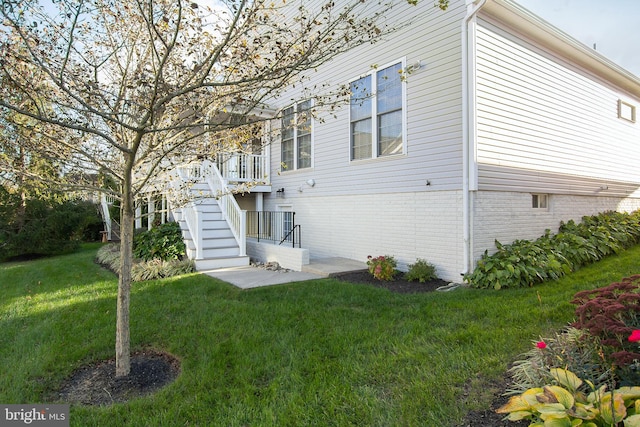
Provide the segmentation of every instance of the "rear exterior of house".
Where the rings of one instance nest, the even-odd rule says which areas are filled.
[[[525,10],[505,2],[488,2],[479,12],[475,30],[470,31],[476,51],[475,58],[474,118],[475,126],[471,131],[474,139],[472,189],[472,242],[474,259],[493,245],[494,239],[507,243],[517,238],[537,238],[547,227],[555,233],[560,222],[609,210],[630,211],[640,208],[640,125],[636,120],[635,110],[640,103],[640,81],[591,49],[576,42],[558,30],[545,25]]]
[[[473,2],[453,1],[444,13],[425,0],[416,6],[404,5],[391,20],[405,16],[416,17],[412,23],[377,44],[360,46],[310,74],[308,87],[321,82],[351,85],[351,103],[331,113],[320,110],[315,120],[295,120],[309,108],[313,108],[313,98],[305,97],[301,88],[293,89],[271,106],[285,113],[272,127],[281,130],[270,144],[271,192],[240,198],[240,206],[257,206],[259,210],[295,212],[295,223],[301,227],[302,247],[308,249],[311,258],[342,257],[365,261],[368,255],[394,255],[403,269],[420,257],[436,265],[439,277],[459,282],[485,249],[492,250],[496,238],[505,244],[519,238],[536,238],[548,228],[555,232],[560,222],[607,210],[631,211],[640,207],[640,127],[634,112],[640,101],[640,80],[509,1],[493,0]]]

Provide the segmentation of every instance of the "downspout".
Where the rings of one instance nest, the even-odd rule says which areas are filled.
[[[462,126],[463,132],[462,136],[463,152],[463,192],[462,196],[463,214],[463,268],[462,275],[469,273],[473,270],[472,261],[472,246],[471,237],[472,219],[471,192],[477,190],[477,184],[474,171],[472,176],[471,166],[475,168],[475,145],[475,87],[475,28],[470,30],[470,26],[479,10],[483,7],[487,0],[467,0],[467,13],[462,24]]]

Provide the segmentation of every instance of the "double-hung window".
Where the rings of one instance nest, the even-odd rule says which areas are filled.
[[[284,109],[281,121],[281,161],[283,169],[288,170],[307,168],[311,168],[312,150],[312,133],[311,100],[307,100]]]
[[[402,154],[405,150],[405,83],[403,77],[403,62],[399,62],[384,68],[375,70],[369,74],[350,83],[350,141],[351,160],[357,160]]]

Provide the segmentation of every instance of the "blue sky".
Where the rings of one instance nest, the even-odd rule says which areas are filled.
[[[598,52],[640,78],[640,38],[637,33],[640,26],[640,0],[514,0],[519,4],[589,47],[593,47],[594,43]]]

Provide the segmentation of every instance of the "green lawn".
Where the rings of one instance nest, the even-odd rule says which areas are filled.
[[[215,426],[349,426],[459,426],[468,410],[486,408],[496,391],[487,384],[503,375],[509,362],[531,347],[531,342],[571,322],[574,307],[568,302],[576,291],[601,286],[639,272],[640,245],[565,278],[532,288],[500,291],[461,289],[446,293],[393,294],[383,289],[326,279],[243,291],[223,282],[197,274],[135,284],[132,291],[131,338],[134,349],[150,347],[168,351],[181,359],[182,372],[176,381],[155,395],[108,407],[71,407],[72,426]],[[114,356],[116,277],[92,262],[97,248],[94,244],[76,254],[27,262],[0,264],[0,367],[0,403],[51,403],[52,392],[77,366]]]

